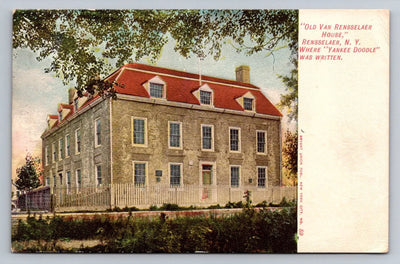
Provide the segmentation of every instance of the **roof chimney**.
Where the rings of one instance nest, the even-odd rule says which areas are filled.
[[[70,88],[68,91],[68,97],[69,95],[68,99],[69,97],[68,101],[70,105],[71,104],[73,103],[73,100],[76,90],[75,88]]]
[[[250,67],[246,65],[242,65],[238,67],[237,66],[235,70],[236,72],[236,81],[246,83],[250,83]]]

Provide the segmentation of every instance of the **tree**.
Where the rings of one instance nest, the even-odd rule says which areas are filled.
[[[273,56],[274,52],[287,44],[292,52],[292,62],[297,71],[298,21],[298,10],[292,10],[16,10],[13,17],[13,49],[27,48],[39,53],[38,60],[51,58],[51,62],[46,71],[55,73],[66,84],[75,81],[78,94],[82,95],[85,90],[92,94],[99,91],[103,94],[113,96],[112,84],[102,84],[97,76],[106,75],[114,69],[147,56],[150,60],[155,61],[160,56],[162,48],[170,37],[176,41],[175,50],[185,57],[196,56],[202,58],[206,56],[213,56],[216,60],[220,58],[222,46],[229,43],[238,51],[250,55],[257,52],[266,51]],[[282,98],[280,106],[297,110],[297,101],[292,101],[297,94],[297,86],[288,86],[289,95]],[[288,85],[292,82],[297,82],[297,75],[293,75],[287,77],[281,76],[283,82]],[[295,113],[292,118],[297,118]]]
[[[25,158],[25,164],[21,167],[17,168],[16,172],[17,174],[17,178],[18,178],[15,183],[16,188],[19,190],[27,192],[40,186],[40,182],[39,177],[41,173],[39,169],[40,161],[38,158],[33,157],[28,153]]]
[[[298,132],[292,132],[288,130],[287,130],[285,134],[285,137],[282,149],[282,162],[283,166],[286,170],[289,179],[295,184],[297,184],[297,176],[298,166],[297,162],[298,146]]]

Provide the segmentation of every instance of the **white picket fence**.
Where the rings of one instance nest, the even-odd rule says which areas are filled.
[[[178,187],[174,187],[161,185],[140,187],[133,184],[111,184],[111,185],[99,187],[86,187],[78,189],[73,189],[59,188],[54,190],[55,198],[55,207],[57,211],[88,210],[103,210],[117,207],[121,208],[128,207],[136,207],[142,209],[148,208],[153,205],[160,206],[168,203],[183,206],[195,206],[204,207],[217,204],[224,205],[229,202],[245,202],[245,192],[250,191],[250,200],[255,204],[265,201],[268,203],[279,203],[284,197],[289,201],[297,198],[297,187],[270,187],[266,188],[248,187],[243,187],[233,188],[229,186],[201,186],[187,185]]]

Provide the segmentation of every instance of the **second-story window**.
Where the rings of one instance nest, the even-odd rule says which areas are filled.
[[[230,151],[240,151],[240,132],[239,128],[230,128]]]
[[[59,156],[60,160],[64,158],[64,143],[63,138],[60,138],[59,141]]]
[[[136,145],[145,145],[147,144],[146,135],[146,119],[144,118],[133,118],[133,144]]]
[[[95,122],[95,146],[97,146],[101,145],[101,120],[99,119],[98,118]]]
[[[71,152],[70,151],[70,136],[68,135],[66,135],[66,157],[69,157]]]
[[[46,146],[45,149],[45,165],[48,165],[49,163],[49,146]]]
[[[205,91],[200,90],[200,103],[203,104],[207,105],[211,105],[211,92]]]
[[[266,153],[266,131],[257,131],[257,153]]]
[[[179,122],[169,122],[169,147],[174,148],[181,148],[181,123]]]
[[[205,150],[213,150],[213,126],[211,125],[202,125],[202,145],[202,149]]]
[[[164,85],[162,84],[154,83],[150,83],[150,96],[153,97],[159,98],[163,98],[163,91]]]
[[[81,152],[81,136],[80,129],[77,129],[75,132],[75,153],[78,154]]]

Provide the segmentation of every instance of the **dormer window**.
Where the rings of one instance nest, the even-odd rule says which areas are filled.
[[[158,76],[156,76],[154,77],[143,84],[143,86],[146,90],[152,99],[153,98],[159,98],[163,99],[166,98],[166,83]]]
[[[59,121],[62,121],[63,118],[62,111],[63,110],[59,111]]]
[[[199,100],[201,106],[202,105],[209,106],[213,106],[214,104],[214,93],[212,89],[210,88],[208,84],[204,84],[196,90],[191,93]]]
[[[203,104],[207,105],[211,105],[211,92],[205,91],[200,91],[200,103]]]
[[[159,98],[163,98],[163,89],[164,85],[163,84],[155,83],[150,83],[150,96],[153,97]]]
[[[246,110],[253,111],[253,103],[254,99],[252,98],[250,98],[244,97],[243,100],[244,109]]]
[[[243,95],[239,97],[236,98],[236,101],[243,107],[244,111],[256,112],[255,111],[255,105],[256,103],[254,95],[249,91]]]

